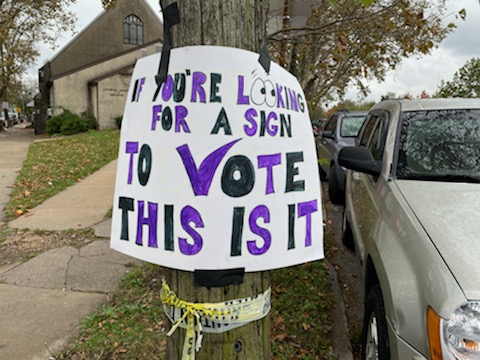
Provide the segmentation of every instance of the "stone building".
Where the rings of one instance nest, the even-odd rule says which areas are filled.
[[[132,72],[137,59],[161,50],[161,43],[163,39],[163,26],[159,17],[145,0],[118,0],[116,6],[108,11],[104,11],[76,36],[70,42],[39,70],[39,86],[40,94],[36,101],[39,122],[43,124],[48,116],[58,114],[67,109],[78,114],[85,112],[91,114],[96,118],[99,129],[117,128],[115,118],[123,114]]]
[[[99,129],[116,128],[115,118],[122,115],[135,62],[140,57],[161,51],[163,36],[163,26],[159,17],[145,0],[117,0],[117,4],[112,10],[104,11],[76,36],[48,62],[39,71],[39,87],[40,93],[35,100],[38,115],[35,124],[36,130],[45,126],[45,119],[66,109],[78,114],[85,112],[91,114],[96,118]],[[297,27],[303,25],[311,12],[313,0],[270,0],[270,10],[268,28],[270,33],[285,27]]]

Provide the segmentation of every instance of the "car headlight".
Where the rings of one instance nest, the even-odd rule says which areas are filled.
[[[429,307],[427,314],[428,331],[430,354],[430,359],[443,359],[480,360],[480,301],[471,301],[459,307],[446,319],[441,318]]]
[[[441,321],[441,326],[443,337],[443,347],[446,353],[452,355],[458,359],[480,359],[480,302],[479,301],[469,302],[459,307],[452,313],[448,319]]]

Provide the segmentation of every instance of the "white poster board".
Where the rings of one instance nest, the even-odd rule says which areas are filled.
[[[248,272],[280,268],[323,258],[322,206],[315,144],[304,94],[296,78],[272,61],[269,75],[258,62],[258,54],[235,48],[202,46],[172,49],[168,77],[154,101],[157,86],[155,80],[160,60],[160,53],[139,59],[134,70],[122,124],[112,219],[111,247],[130,256],[170,268],[188,271],[244,268]]]

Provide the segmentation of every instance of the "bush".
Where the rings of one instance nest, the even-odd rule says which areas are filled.
[[[91,129],[96,129],[97,124],[95,118],[91,114],[83,113],[81,115],[75,114],[65,108],[63,113],[48,120],[46,124],[46,131],[51,135],[57,134],[62,135],[71,135],[76,134],[81,132],[85,132]]]
[[[114,118],[116,124],[118,128],[118,129],[122,129],[121,128],[123,117],[123,115],[121,115]]]

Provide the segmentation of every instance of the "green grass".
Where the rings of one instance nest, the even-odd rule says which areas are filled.
[[[102,359],[108,360],[121,359],[163,359],[166,341],[164,330],[164,322],[163,307],[159,297],[161,286],[161,267],[147,264],[141,267],[136,268],[124,277],[118,289],[113,295],[109,303],[103,306],[96,312],[84,318],[81,324],[81,334],[78,340],[71,348],[59,355],[54,359],[73,359],[77,360]]]
[[[118,154],[119,131],[90,131],[90,132],[72,136],[34,143],[30,145],[26,159],[14,185],[14,189],[6,209],[6,217],[10,220],[33,208],[42,202],[96,171],[116,158]]]
[[[333,359],[330,340],[330,309],[333,305],[333,298],[330,292],[330,285],[324,261],[317,261],[308,264],[272,271],[272,310],[271,314],[272,334],[272,350],[273,358],[281,360],[300,359]]]
[[[165,319],[159,295],[161,286],[161,267],[147,264],[141,267],[133,269],[123,280],[119,288],[98,311],[88,316],[82,321],[79,339],[68,349],[54,359],[88,360],[93,359],[104,360],[163,359],[165,355],[166,334],[171,325]],[[272,279],[271,340],[272,358],[276,360],[309,359],[332,359],[330,339],[330,308],[334,306],[324,260],[270,272]],[[25,212],[105,165],[117,157],[119,137],[119,131],[89,132],[89,133],[32,144],[16,182],[14,191],[7,207],[7,216],[11,219],[19,212]],[[0,230],[0,243],[4,240],[6,234]],[[331,234],[326,232],[327,241]]]
[[[164,317],[163,307],[160,300],[161,276],[161,267],[148,264],[134,270],[124,278],[120,287],[114,294],[110,302],[95,313],[88,316],[82,321],[79,340],[69,349],[55,358],[80,360],[95,359],[99,360],[164,359],[166,340],[166,332],[172,326]],[[304,359],[332,359],[330,339],[330,309],[333,305],[333,299],[330,293],[327,272],[323,260],[271,272],[272,282],[271,339],[272,359],[281,360]]]

